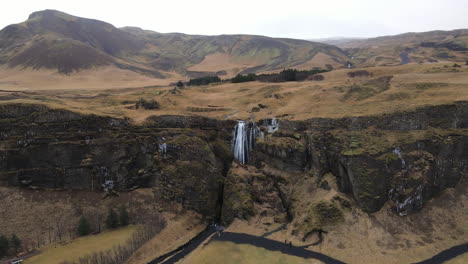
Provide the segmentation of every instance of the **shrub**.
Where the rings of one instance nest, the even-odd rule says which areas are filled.
[[[91,231],[90,225],[88,220],[83,216],[81,216],[81,217],[78,224],[77,232],[79,236],[84,236],[88,235]]]
[[[121,226],[127,226],[129,223],[129,216],[128,212],[124,206],[121,206],[119,209],[119,222]]]
[[[17,234],[13,234],[11,237],[9,244],[9,247],[14,250],[14,254],[16,254],[19,250],[21,247],[22,243],[20,239],[15,235]]]
[[[140,98],[135,105],[135,108],[138,109],[142,108],[148,110],[159,109],[160,107],[159,103],[157,101],[153,100],[148,101],[142,98]]]
[[[0,235],[0,259],[8,254],[9,246],[9,242],[7,238],[3,235]]]
[[[105,222],[107,227],[111,229],[113,229],[119,226],[119,221],[118,216],[115,211],[111,208],[110,208],[108,212],[108,214]]]

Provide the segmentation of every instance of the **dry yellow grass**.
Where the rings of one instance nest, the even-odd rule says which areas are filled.
[[[271,251],[261,248],[249,245],[237,244],[229,242],[220,242],[216,241],[210,243],[206,246],[194,252],[183,260],[178,262],[180,264],[217,264],[221,263],[228,264],[239,264],[237,263],[250,264],[264,263],[275,264],[309,264],[324,263],[320,261],[312,259],[306,259],[288,255],[275,251]]]
[[[324,229],[329,233],[324,235],[325,239],[321,244],[309,247],[313,251],[322,253],[350,264],[356,263],[377,263],[388,264],[413,263],[427,259],[444,250],[467,242],[468,223],[464,208],[468,205],[467,186],[466,184],[453,189],[448,189],[440,196],[432,200],[419,212],[409,216],[401,217],[393,214],[388,206],[383,207],[379,212],[369,215],[358,209],[349,210],[344,213],[344,221],[335,226]],[[261,235],[267,232],[278,228],[279,224],[267,227],[256,222],[264,222],[256,217],[250,221],[236,220],[226,231]],[[304,195],[310,185],[306,180],[296,182],[302,189],[294,189],[302,199],[301,209],[317,200],[326,199],[326,195],[332,194],[318,189]],[[306,241],[302,241],[299,236],[291,236],[292,230],[297,228],[293,222],[284,229],[275,233],[267,238],[279,241],[291,240],[294,245],[305,245],[316,241],[316,237]],[[453,260],[453,263],[465,263],[468,255],[464,254]]]
[[[82,237],[74,240],[68,243],[58,244],[53,244],[41,249],[42,253],[38,255],[26,260],[24,264],[60,264],[61,262],[68,261],[72,262],[80,259],[78,258],[94,253],[107,250],[120,244],[124,244],[128,238],[130,238],[133,233],[137,228],[137,226],[127,226],[129,227],[122,228],[97,235]]]
[[[459,100],[468,100],[468,68],[464,65],[459,72],[450,72],[451,64],[413,64],[393,67],[374,67],[364,69],[373,73],[373,78],[390,75],[394,76],[389,89],[383,92],[362,100],[343,100],[343,94],[336,87],[365,83],[369,78],[348,79],[346,73],[353,70],[344,69],[325,73],[325,81],[319,82],[262,83],[256,82],[237,84],[223,84],[184,88],[174,94],[170,92],[173,87],[160,87],[140,88],[153,81],[139,77],[131,77],[112,80],[108,83],[102,80],[96,82],[87,80],[100,77],[82,76],[83,80],[76,76],[60,76],[56,83],[54,78],[35,84],[32,79],[21,80],[22,74],[10,76],[4,72],[0,79],[0,88],[31,92],[0,92],[0,103],[21,102],[46,104],[52,107],[69,109],[77,112],[130,118],[136,122],[143,122],[149,115],[175,114],[186,115],[201,115],[222,119],[233,113],[232,119],[247,119],[254,113],[257,119],[281,116],[281,118],[297,120],[315,117],[336,117],[379,114],[410,109],[422,106],[449,103]],[[448,206],[446,202],[441,205],[435,200],[416,215],[402,218],[389,213],[387,206],[371,217],[356,209],[346,215],[345,223],[330,231],[324,243],[312,249],[328,255],[342,259],[350,263],[395,263],[419,261],[430,257],[436,253],[467,240],[468,228],[463,208],[468,207],[466,195],[458,194],[457,202]],[[149,260],[182,244],[197,232],[202,226],[191,226],[187,232],[183,219],[169,224],[167,229],[137,252],[129,263],[145,263]],[[127,108],[140,98],[155,99],[161,104],[161,110],[136,110]],[[257,234],[262,234],[266,231],[253,223],[237,221],[227,230]],[[287,232],[279,232],[270,237],[284,242],[285,236],[299,244],[303,242],[289,236],[291,229]],[[191,112],[190,107],[207,108],[211,106],[226,109],[222,111],[206,112]],[[422,219],[430,221],[433,227],[428,238],[422,230],[426,224]],[[29,82],[32,86],[27,89],[16,87],[11,82]],[[268,106],[259,112],[252,113],[251,109],[261,104]],[[410,250],[403,246],[392,247],[397,241],[410,244]],[[453,197],[454,190],[447,190],[448,195],[440,197]],[[240,248],[241,252],[255,251],[260,250]],[[310,200],[316,196],[308,195]]]
[[[302,64],[292,67],[297,69],[304,70],[309,70],[314,68],[315,67],[323,68],[324,66],[328,64],[334,66],[332,67],[338,68],[342,67],[342,64],[338,63],[334,60],[333,60],[331,56],[323,53],[322,52],[318,52],[311,60]]]
[[[459,256],[455,258],[445,262],[444,264],[464,264],[468,263],[468,253],[466,253],[464,254]]]
[[[132,205],[127,207],[132,221],[139,223],[145,223],[135,216],[149,219],[166,218],[165,214],[156,209],[160,207],[160,203],[154,200],[152,189],[140,189],[130,192],[121,193],[119,197],[102,198],[102,193],[78,191],[62,191],[44,190],[40,192],[10,187],[0,187],[0,198],[2,202],[0,222],[1,231],[8,234],[15,233],[20,237],[25,248],[32,249],[49,245],[60,240],[65,241],[75,238],[79,218],[84,215],[90,222],[92,230],[98,230],[98,221],[102,220],[109,208],[116,208],[121,205]],[[80,212],[75,210],[79,204]]]
[[[70,75],[61,74],[54,70],[43,69],[39,70],[0,67],[0,89],[7,90],[18,90],[22,91],[27,90],[71,90],[75,89],[84,90],[99,90],[113,88],[119,88],[138,87],[160,85],[167,85],[181,77],[173,73],[173,78],[159,79],[142,75],[132,71],[120,69],[114,66],[105,66],[81,71]]]
[[[253,67],[261,65],[261,63],[254,64],[248,63],[237,62],[233,62],[230,55],[226,53],[221,53],[217,52],[219,53],[214,53],[206,56],[203,61],[198,64],[187,69],[191,71],[210,72],[217,72],[223,70],[227,72],[227,76],[221,76],[224,78],[229,78],[234,76],[241,71],[247,68]]]
[[[167,216],[167,224],[165,228],[151,240],[146,243],[136,252],[132,256],[126,263],[129,264],[145,264],[158,257],[177,248],[179,246],[185,243],[206,227],[198,221],[196,216],[190,213],[178,216],[173,215],[171,216]]]
[[[324,74],[325,80],[320,82],[314,81],[279,83],[268,83],[252,82],[236,84],[230,83],[187,87],[172,94],[173,87],[151,87],[131,86],[137,84],[142,85],[152,83],[147,80],[128,82],[121,79],[105,85],[101,88],[79,89],[78,84],[71,81],[70,86],[65,85],[65,81],[57,83],[53,89],[46,90],[41,86],[37,89],[15,89],[34,93],[28,94],[22,93],[0,92],[0,103],[18,102],[41,103],[60,108],[64,108],[79,112],[120,117],[126,116],[138,123],[144,121],[147,116],[168,114],[179,115],[201,115],[213,118],[222,119],[234,113],[230,119],[245,119],[255,115],[256,119],[278,117],[283,119],[300,120],[316,117],[327,117],[336,118],[347,116],[372,115],[412,109],[423,106],[450,103],[459,100],[468,100],[468,67],[464,66],[453,73],[452,64],[413,64],[389,67],[374,67],[365,69],[373,74],[373,77],[350,79],[346,74],[357,69],[344,69],[332,71]],[[384,76],[394,76],[390,83],[389,89],[363,99],[343,98],[351,85],[359,86],[374,78],[378,78]],[[127,108],[139,98],[154,99],[160,103],[161,110],[137,110]],[[258,112],[251,112],[259,104],[267,106]],[[209,110],[213,106],[223,110],[203,112],[204,109]],[[79,79],[76,75],[69,80]],[[202,110],[194,112],[193,108]],[[5,81],[0,78],[0,83]]]

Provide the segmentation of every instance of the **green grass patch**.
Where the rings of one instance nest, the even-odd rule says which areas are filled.
[[[240,263],[247,264],[265,263],[274,264],[301,264],[310,263],[310,260],[293,256],[291,256],[275,251],[271,251],[261,248],[249,245],[240,244],[236,244],[229,242],[221,242],[215,241],[204,247],[201,251],[194,254],[189,258],[187,263],[199,264],[216,264],[220,263],[229,264],[236,264]]]
[[[108,250],[120,244],[124,244],[136,230],[138,226],[130,226],[111,231],[106,232],[96,235],[81,237],[68,242],[49,245],[47,247],[40,249],[42,253],[29,259],[24,262],[26,264],[59,264],[62,262],[67,261],[71,262],[76,261],[80,258],[91,254],[97,252]]]

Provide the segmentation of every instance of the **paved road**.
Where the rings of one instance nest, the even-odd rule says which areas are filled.
[[[466,244],[459,245],[448,249],[441,252],[429,259],[420,262],[414,263],[417,264],[439,264],[449,260],[465,253],[468,253],[468,243],[464,243]]]
[[[212,240],[217,241],[225,241],[232,242],[238,244],[249,244],[257,247],[261,247],[271,251],[279,251],[285,254],[291,255],[304,258],[311,258],[319,260],[327,264],[344,264],[345,262],[340,261],[324,254],[308,250],[302,247],[291,246],[284,243],[278,241],[256,236],[243,233],[238,233],[224,232],[220,237],[216,236],[213,237]]]
[[[243,233],[224,232],[221,236],[213,235],[216,231],[213,226],[210,226],[186,243],[175,250],[163,255],[147,264],[158,264],[156,263],[172,264],[178,262],[197,248],[206,240],[211,236],[213,237],[208,241],[221,241],[232,242],[238,244],[247,244],[273,251],[279,251],[285,254],[305,258],[317,259],[327,264],[344,264],[345,262],[338,260],[324,254],[308,250],[303,246],[291,246],[279,241],[269,239],[265,237],[260,237]],[[439,264],[468,252],[468,243],[466,243],[461,245],[453,247],[443,251],[429,259],[416,263],[417,264]]]
[[[216,232],[214,226],[208,226],[208,227],[189,241],[175,250],[172,251],[163,255],[148,263],[149,264],[155,264],[159,263],[170,264],[175,263],[182,259],[193,251],[198,247],[210,236]]]

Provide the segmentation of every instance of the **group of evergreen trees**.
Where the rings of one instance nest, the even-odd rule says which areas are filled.
[[[279,73],[263,74],[259,74],[259,75],[252,73],[245,75],[239,74],[235,77],[231,79],[231,83],[237,83],[254,81],[269,82],[288,82],[293,81],[316,80],[323,80],[323,76],[318,79],[319,73],[327,72],[330,70],[321,69],[305,70],[289,69],[285,69]]]
[[[257,76],[253,73],[252,73],[245,75],[239,74],[237,75],[233,78],[231,80],[232,83],[237,83],[248,82],[255,81]]]
[[[217,76],[206,76],[204,77],[197,78],[193,79],[190,79],[188,83],[189,86],[195,85],[199,86],[202,85],[206,85],[212,83],[216,83],[221,82],[221,79]]]
[[[22,243],[20,239],[15,235],[17,234],[13,234],[10,238],[6,237],[8,236],[0,235],[0,259],[4,257],[4,256],[13,255],[17,254],[20,249],[22,245]]]
[[[239,74],[232,78],[224,81],[229,81],[233,83],[238,83],[255,81],[266,82],[284,82],[297,81],[314,80],[319,81],[325,78],[321,75],[318,74],[330,71],[329,69],[325,69],[315,68],[316,69],[308,70],[286,69],[278,73],[263,74],[258,75],[254,73],[250,73],[245,75]],[[207,76],[199,78],[190,79],[188,83],[189,86],[196,85],[206,85],[212,83],[217,83],[223,81],[217,76]],[[179,88],[183,87],[183,83],[180,81],[176,84]]]
[[[105,222],[107,228],[112,229],[122,226],[127,226],[129,223],[129,215],[127,209],[123,206],[122,206],[118,209],[118,213],[112,208],[109,209]],[[78,224],[77,231],[78,235],[83,236],[90,234],[92,230],[91,231],[91,226],[88,220],[85,216],[81,216],[81,217]]]
[[[116,227],[123,226],[127,226],[129,223],[129,215],[125,207],[124,208],[123,206],[119,208],[118,213],[113,209],[111,207],[109,210],[108,215],[105,221],[107,227],[111,229],[118,228]]]
[[[257,76],[256,80],[263,82],[289,82],[294,81],[317,80],[323,80],[323,78],[316,78],[316,75],[322,73],[330,71],[326,69],[299,70],[295,69],[286,69],[278,73],[266,74],[261,74]]]

